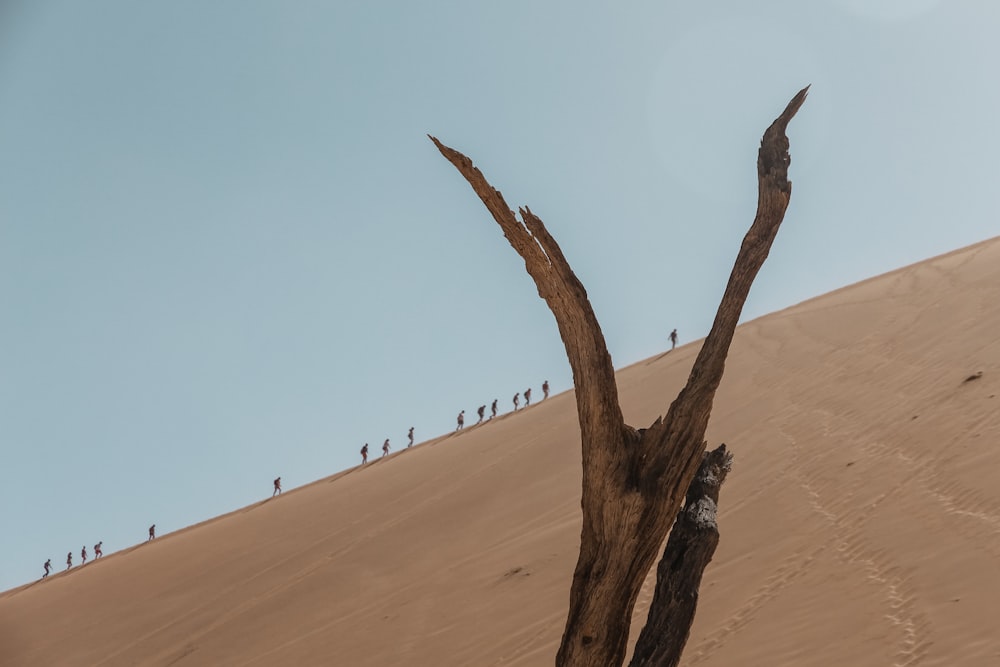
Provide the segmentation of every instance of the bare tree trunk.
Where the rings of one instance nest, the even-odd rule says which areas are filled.
[[[618,400],[614,369],[599,324],[583,287],[544,224],[527,207],[519,208],[521,221],[468,157],[430,137],[442,154],[460,171],[489,210],[513,248],[521,255],[536,287],[554,315],[573,372],[582,442],[583,475],[581,547],[571,589],[568,619],[555,664],[561,667],[611,667],[623,664],[635,599],[679,508],[705,451],[704,435],[732,336],[752,283],[768,253],[789,202],[787,125],[804,101],[807,89],[801,90],[764,134],[758,158],[759,196],[757,215],[742,245],[714,322],[685,385],[664,417],[640,432],[624,423]]]
[[[678,515],[657,568],[657,583],[647,618],[636,644],[630,667],[676,667],[679,663],[696,611],[703,572],[713,556],[719,540],[719,533],[716,519],[720,489],[731,467],[732,456],[723,444],[714,450],[706,453],[686,496],[685,507]]]

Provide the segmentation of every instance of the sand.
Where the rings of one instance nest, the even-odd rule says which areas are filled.
[[[721,496],[721,544],[702,586],[701,604],[683,664],[706,666],[977,666],[1000,664],[1000,634],[994,614],[1000,592],[1000,240],[993,240],[851,286],[745,324],[738,329],[708,434],[710,445],[726,441],[737,457]],[[552,664],[563,625],[579,537],[580,456],[573,394],[568,392],[478,427],[440,438],[89,564],[0,595],[0,663],[5,667],[256,665],[506,665],[524,667]],[[686,377],[699,342],[618,371],[625,419],[642,427],[664,412]],[[652,590],[648,581],[635,614],[640,624]]]

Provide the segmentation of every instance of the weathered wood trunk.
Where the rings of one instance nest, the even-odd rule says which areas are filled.
[[[560,667],[614,667],[624,663],[631,615],[639,590],[675,517],[705,451],[704,434],[732,338],[751,285],[769,251],[789,201],[787,125],[806,98],[806,89],[800,91],[763,135],[758,160],[759,199],[757,215],[742,244],[714,322],[684,387],[663,417],[641,432],[625,424],[619,404],[613,366],[598,322],[584,288],[543,223],[527,207],[519,208],[521,221],[468,157],[430,137],[440,151],[464,176],[500,226],[512,247],[520,254],[538,290],[555,317],[573,373],[581,432],[583,469],[581,548],[571,588],[567,622],[555,664]]]
[[[678,515],[657,568],[657,583],[646,621],[635,646],[630,667],[676,667],[688,638],[697,607],[700,585],[704,570],[714,555],[719,539],[719,533],[716,519],[720,489],[731,467],[732,456],[724,444],[706,454],[688,490],[684,508]]]

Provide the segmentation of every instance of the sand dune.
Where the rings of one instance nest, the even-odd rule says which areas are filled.
[[[709,430],[710,443],[727,442],[737,457],[721,499],[722,544],[706,574],[698,616],[686,653],[685,665],[854,666],[978,666],[1000,664],[1000,635],[994,614],[1000,590],[1000,242],[993,240],[860,283],[740,326]],[[0,594],[0,665],[19,666],[229,665],[506,665],[524,667],[552,664],[563,623],[579,534],[580,453],[573,395],[567,392],[513,415],[427,443],[62,574]],[[697,342],[618,372],[625,417],[636,426],[652,421],[677,393],[697,351]],[[648,581],[635,616],[641,622],[652,591]]]

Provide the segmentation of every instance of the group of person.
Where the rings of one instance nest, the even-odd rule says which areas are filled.
[[[360,451],[362,458],[362,465],[367,464],[368,458],[369,444],[366,442]],[[386,438],[382,446],[382,457],[387,456],[391,450],[390,439]],[[413,447],[414,441],[414,427],[411,426],[408,431],[407,435],[408,441],[407,448]]]
[[[102,547],[103,540],[93,546],[94,560],[100,559],[103,555]],[[42,576],[43,579],[49,575],[52,569],[51,559],[47,559],[43,566],[44,572]],[[85,565],[88,559],[87,547],[83,546],[80,553],[81,562],[80,565]],[[73,568],[73,551],[67,552],[66,563],[66,570]]]
[[[280,476],[273,480],[273,487],[272,498],[282,493]],[[94,560],[103,557],[102,547],[103,542],[99,542],[93,546]],[[362,466],[368,462],[369,446],[366,442],[360,451],[362,459]],[[520,408],[521,391],[512,396],[513,408],[515,412]],[[477,409],[478,418],[477,425],[483,422],[485,418],[486,405],[482,405]],[[386,438],[382,446],[382,457],[387,456],[391,450],[390,439]],[[529,386],[523,393],[525,407],[530,406],[532,390]],[[407,448],[412,447],[414,443],[414,427],[410,426],[407,434],[408,440]],[[498,415],[498,399],[494,399],[491,406],[490,420]],[[52,569],[51,559],[47,559],[43,566],[44,572],[43,579],[49,575]],[[464,409],[458,415],[456,432],[464,427]],[[88,555],[86,545],[80,551],[81,566],[87,563]],[[67,553],[66,564],[66,570],[73,568],[73,551]],[[549,397],[549,384],[547,380],[542,383],[543,400]],[[155,539],[155,523],[149,527],[147,542]],[[672,342],[676,342],[676,330],[671,335]]]
[[[490,407],[490,417],[486,418],[486,405],[481,405],[477,410],[478,419],[476,425],[480,424],[485,420],[491,420],[498,415],[498,399],[494,399]],[[522,392],[515,393],[512,400],[514,412],[520,409],[520,399],[523,394],[525,408],[530,406],[532,391],[530,387]],[[280,476],[273,480],[273,489],[272,498],[282,493]],[[100,559],[103,555],[102,541],[93,546],[94,560]],[[461,410],[457,417],[457,423],[456,432],[464,428],[465,416],[465,410]],[[362,466],[368,462],[369,446],[366,442],[360,451],[362,459]],[[678,339],[677,329],[673,329],[669,335],[671,349],[675,349]],[[382,457],[387,456],[391,450],[390,439],[386,438],[382,446]],[[408,440],[407,448],[412,447],[414,443],[414,427],[410,426],[407,434]],[[51,559],[47,559],[43,566],[44,572],[43,579],[49,575],[52,569]],[[86,545],[80,551],[81,566],[87,563],[88,555]],[[549,384],[546,379],[541,386],[543,394],[543,400],[549,397]],[[73,568],[73,552],[69,551],[66,558],[66,570]],[[149,527],[147,542],[155,539],[155,523]]]
[[[498,415],[498,399],[494,399],[490,408],[491,413],[488,419],[485,417],[486,407],[485,403],[477,409],[478,420],[475,425],[481,424],[484,420],[491,420]],[[465,424],[464,409],[457,415],[457,423],[456,432],[463,429]],[[520,407],[520,399],[523,394],[520,392],[514,394],[512,401],[513,405],[513,411],[517,411]],[[532,389],[529,387],[523,393],[526,408],[530,405]],[[543,400],[549,396],[549,384],[547,380],[542,383]]]
[[[103,541],[100,541],[93,546],[93,560],[100,559],[103,555]],[[88,559],[88,553],[87,548],[84,544],[80,552],[80,566],[86,565]],[[43,566],[44,572],[41,579],[47,578],[52,570],[51,558],[46,560]],[[73,551],[67,552],[66,563],[66,571],[70,570],[73,566]],[[155,524],[149,526],[147,542],[155,539]]]
[[[520,400],[523,395],[526,408],[530,405],[532,389],[530,387],[523,392],[516,393],[512,399],[514,411],[520,410]],[[369,443],[365,443],[360,450],[361,464],[365,465],[368,461],[369,449]],[[485,403],[477,409],[478,420],[477,425],[487,420]],[[456,431],[464,429],[465,409],[458,414]],[[492,419],[498,415],[498,399],[494,399],[490,408],[491,413],[488,419]],[[386,438],[382,446],[382,457],[387,456],[391,450],[390,438]],[[407,449],[414,444],[414,427],[410,427],[407,435],[408,439]],[[543,399],[548,398],[550,389],[547,379],[542,385]],[[280,493],[280,477],[275,482],[275,494]]]

